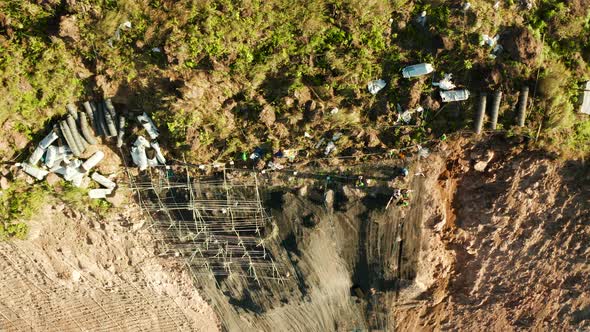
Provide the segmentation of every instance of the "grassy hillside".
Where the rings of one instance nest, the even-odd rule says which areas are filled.
[[[0,73],[3,82],[0,95],[0,120],[7,129],[17,131],[29,137],[40,131],[51,116],[63,113],[65,103],[84,97],[107,94],[127,109],[153,111],[161,126],[167,126],[177,151],[191,152],[194,159],[213,159],[251,149],[262,144],[303,149],[312,146],[302,137],[306,130],[317,140],[324,132],[343,131],[348,140],[338,149],[352,151],[364,149],[369,141],[373,147],[394,148],[470,126],[473,100],[440,108],[439,97],[429,82],[442,78],[443,73],[454,73],[455,83],[476,93],[502,89],[506,95],[501,122],[503,128],[510,129],[518,89],[525,83],[531,85],[535,97],[524,133],[537,138],[538,145],[574,156],[588,154],[588,118],[576,115],[574,111],[580,81],[590,78],[587,62],[590,52],[588,4],[580,0],[541,0],[530,11],[523,8],[519,1],[502,1],[496,10],[489,1],[474,1],[466,12],[459,1],[356,1],[332,0],[291,2],[285,0],[147,1],[9,1],[0,3]],[[432,77],[406,81],[400,77],[400,68],[419,62],[431,62],[439,71]],[[402,110],[413,109],[420,104],[426,109],[422,118],[413,120],[411,129],[391,129],[398,117],[398,103]],[[490,58],[491,49],[480,45],[483,33],[492,36],[501,34],[500,42],[506,49],[495,59]],[[374,97],[366,91],[367,82],[379,78],[387,80],[387,87]],[[2,155],[7,158],[23,145],[8,137],[9,146],[2,146]],[[114,38],[117,28],[127,20],[132,24],[130,29],[119,29],[120,39]],[[424,10],[427,23],[423,26],[415,21]],[[336,107],[338,114],[329,112]]]

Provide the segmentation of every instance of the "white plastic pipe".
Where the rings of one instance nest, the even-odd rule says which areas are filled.
[[[58,160],[58,150],[59,149],[54,146],[49,146],[46,151],[45,158],[45,163],[48,168],[52,168],[57,160]]]
[[[164,165],[166,164],[166,160],[162,153],[158,142],[156,141],[152,141],[151,144],[152,148],[155,150],[157,159],[160,164]]]
[[[28,164],[27,163],[23,163],[21,164],[17,164],[17,166],[21,166],[24,172],[30,175],[38,180],[42,180],[49,172],[45,170],[36,167]]]
[[[106,177],[97,172],[94,172],[91,176],[92,179],[101,185],[109,189],[113,189],[116,187],[116,183],[112,181]]]
[[[141,171],[147,169],[148,165],[147,157],[146,153],[145,148],[144,146],[133,146],[131,150],[132,158],[134,163],[138,166]]]
[[[36,165],[39,162],[43,155],[45,151],[45,149],[38,145],[32,154],[29,159],[29,163],[32,165]]]
[[[87,172],[91,170],[94,167],[104,158],[104,154],[101,150],[97,151],[89,158],[82,164],[82,168]]]
[[[140,122],[151,138],[151,139],[155,139],[159,136],[159,132],[157,128],[153,122],[145,112],[141,115],[137,116],[138,121]]]
[[[58,137],[57,133],[56,133],[53,131],[51,131],[47,136],[43,138],[39,144],[39,146],[43,148],[43,149],[47,149]]]
[[[142,136],[138,136],[134,144],[137,147],[142,146],[149,149],[150,145],[149,141]]]

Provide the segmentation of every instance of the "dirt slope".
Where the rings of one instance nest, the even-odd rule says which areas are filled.
[[[465,142],[447,148],[442,156],[435,156],[430,168],[429,186],[436,189],[434,203],[440,212],[440,218],[425,219],[422,259],[424,269],[419,271],[416,282],[422,279],[434,281],[423,294],[402,294],[392,313],[396,320],[396,329],[409,331],[450,329],[507,331],[528,329],[547,330],[584,330],[590,327],[590,289],[587,281],[590,276],[590,268],[587,263],[590,255],[590,213],[588,209],[590,198],[588,168],[576,162],[565,163],[535,152],[515,151],[502,141],[493,140],[475,145]],[[480,171],[492,154],[492,159],[482,172],[475,170],[478,161]]]
[[[7,331],[218,331],[218,322],[210,307],[203,301],[193,286],[191,277],[180,268],[153,256],[156,243],[148,233],[135,231],[143,220],[136,208],[130,207],[106,222],[97,220],[68,208],[62,204],[50,204],[31,222],[32,230],[29,240],[0,243],[0,330]]]
[[[33,222],[29,240],[1,244],[0,251],[0,326],[2,330],[109,330],[254,331],[449,330],[582,330],[590,328],[589,256],[590,252],[588,168],[576,162],[561,162],[538,152],[521,151],[518,144],[497,138],[474,143],[463,139],[449,145],[441,145],[428,159],[412,163],[408,179],[395,178],[397,162],[366,165],[361,173],[375,180],[368,186],[357,186],[354,181],[326,181],[325,172],[312,179],[261,175],[265,204],[279,227],[278,242],[268,249],[278,253],[274,259],[284,265],[289,277],[284,282],[264,281],[259,284],[240,277],[192,279],[177,259],[157,258],[158,244],[149,231],[140,230],[144,219],[135,207],[118,212],[106,223],[59,204],[50,204]],[[387,205],[394,187],[412,189],[408,206]]]

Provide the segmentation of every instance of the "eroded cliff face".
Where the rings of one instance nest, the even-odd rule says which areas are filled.
[[[30,278],[11,286],[11,294],[30,294],[35,276],[46,276],[44,283],[64,294],[60,302],[41,289],[37,295],[14,297],[26,301],[37,301],[34,296],[57,303],[79,301],[88,293],[102,306],[119,305],[116,289],[136,292],[147,300],[137,309],[158,312],[160,316],[146,316],[141,324],[178,324],[189,329],[198,326],[206,330],[215,330],[219,323],[227,331],[307,331],[396,330],[407,331],[453,329],[464,330],[512,330],[536,328],[547,330],[583,330],[589,328],[590,304],[588,256],[590,252],[588,169],[579,163],[558,161],[535,152],[519,151],[517,146],[498,139],[477,143],[462,141],[439,146],[429,158],[411,163],[409,178],[394,178],[396,164],[373,164],[362,173],[373,180],[371,185],[359,186],[353,182],[291,181],[269,175],[264,184],[265,205],[278,227],[276,239],[269,249],[276,253],[275,260],[284,265],[288,277],[283,282],[271,281],[256,282],[235,276],[215,280],[204,276],[191,279],[188,272],[160,258],[150,258],[154,243],[150,234],[139,230],[143,218],[138,211],[112,223],[94,222],[63,207],[48,207],[47,218],[38,221],[29,240],[5,247],[2,258],[9,268],[3,274],[14,280],[25,274]],[[21,314],[12,314],[2,323],[11,328],[30,319],[31,326],[47,326],[31,310]],[[388,204],[395,188],[411,189],[407,206]],[[76,322],[61,311],[52,326],[72,326]],[[30,258],[11,261],[12,252],[27,252]],[[128,316],[118,316],[108,314],[122,324],[132,324]],[[18,302],[5,301],[2,308],[18,308]],[[170,317],[165,312],[175,312],[178,316]]]
[[[247,281],[221,281],[220,287],[206,287],[205,293],[210,295],[226,329],[306,331],[351,330],[399,330],[406,331],[452,329],[467,330],[512,330],[532,328],[568,330],[587,327],[590,309],[587,280],[590,270],[586,264],[590,251],[588,200],[588,170],[579,163],[554,160],[549,156],[530,151],[522,151],[520,145],[497,138],[476,143],[465,140],[439,146],[428,159],[413,162],[407,180],[388,178],[388,171],[396,165],[374,165],[372,174],[378,179],[372,187],[359,187],[349,183],[342,184],[310,182],[294,186],[269,189],[266,203],[279,227],[279,250],[286,252],[282,262],[289,266],[291,277],[282,284],[267,284],[261,288],[248,286]],[[394,188],[410,188],[409,206],[387,205]]]
[[[391,313],[397,330],[433,330],[448,329],[471,330],[500,330],[505,331],[535,328],[545,330],[584,330],[590,326],[590,291],[587,281],[590,276],[588,261],[590,250],[589,176],[588,167],[578,162],[563,162],[535,152],[517,151],[498,139],[478,144],[460,142],[446,148],[430,162],[428,188],[433,188],[431,206],[424,206],[425,211],[434,207],[436,212],[424,219],[421,242],[422,250],[414,283],[426,289],[422,294],[402,292]]]

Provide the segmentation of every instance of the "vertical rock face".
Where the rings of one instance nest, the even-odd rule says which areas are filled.
[[[273,189],[267,192],[265,206],[271,213],[278,228],[276,247],[268,250],[283,253],[275,256],[274,260],[285,268],[287,277],[283,282],[264,280],[259,283],[234,276],[217,279],[218,287],[212,281],[202,280],[196,281],[214,305],[226,330],[257,331],[315,331],[384,329],[392,326],[389,317],[389,309],[393,303],[396,292],[412,287],[412,281],[415,277],[420,244],[424,183],[424,178],[419,176],[405,185],[412,190],[409,207],[398,206],[394,203],[387,208],[393,189],[386,185],[371,187],[348,184],[335,184],[328,189],[317,183],[303,185],[299,190],[295,188],[291,191]]]
[[[433,186],[441,195],[434,201],[442,211],[437,223],[425,221],[422,240],[423,246],[415,284],[426,278],[434,281],[420,297],[401,293],[400,302],[408,304],[395,307],[396,328],[401,330],[444,329],[476,330],[483,326],[492,326],[498,330],[525,329],[564,330],[587,329],[590,323],[587,313],[590,306],[590,298],[580,295],[588,292],[588,286],[579,281],[590,277],[586,264],[590,235],[587,225],[590,194],[584,188],[589,182],[588,172],[579,162],[562,163],[539,154],[525,153],[515,154],[502,142],[495,141],[477,146],[464,145],[442,163],[434,162],[430,166],[444,171]],[[428,263],[428,257],[447,257],[447,264],[430,263],[431,273],[420,273],[421,263]],[[487,165],[482,173],[461,165],[476,163],[486,159]],[[488,158],[491,152],[495,153],[492,159]]]

